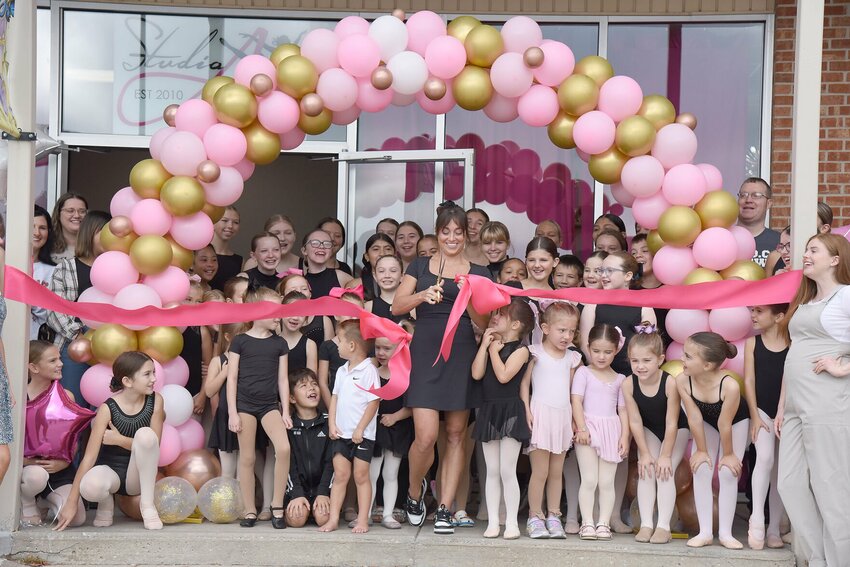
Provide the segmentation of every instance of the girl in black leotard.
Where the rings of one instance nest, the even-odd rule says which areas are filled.
[[[391,309],[394,297],[403,277],[401,260],[395,255],[382,256],[375,264],[373,275],[379,291],[372,301],[367,302],[365,308],[374,314],[391,320],[397,323],[403,320],[415,318],[415,309],[408,314],[396,316],[392,314]]]
[[[302,333],[307,317],[288,317],[281,320],[280,334],[286,341],[289,348],[289,366],[288,371],[290,375],[296,371],[306,368],[315,373],[318,371],[318,348],[315,342]],[[307,300],[306,296],[299,292],[291,292],[282,298],[284,305],[293,303],[300,300]]]
[[[312,292],[312,297],[317,298],[327,296],[334,287],[344,287],[352,279],[350,275],[339,269],[327,268],[327,264],[331,257],[334,245],[332,238],[327,232],[317,229],[307,234],[304,238],[301,251],[304,260],[303,264],[304,276],[310,285]]]
[[[314,342],[318,348],[325,340],[329,340],[334,337],[334,328],[329,316],[310,316],[305,318],[305,322],[301,329],[301,333]],[[291,293],[296,292],[301,294],[308,299],[312,299],[312,292],[309,284],[306,278],[302,275],[292,274],[281,279],[277,289],[280,295],[284,297]]]

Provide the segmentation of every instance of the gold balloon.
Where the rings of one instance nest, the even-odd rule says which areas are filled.
[[[715,227],[729,228],[737,221],[739,210],[736,198],[729,192],[723,190],[709,191],[694,207],[695,211],[699,214],[704,229]]]
[[[697,126],[697,119],[695,115],[691,113],[681,113],[675,118],[676,123],[682,124],[694,131]]]
[[[226,207],[216,206],[209,203],[205,203],[202,212],[210,218],[213,223],[217,223],[223,216],[224,212],[226,211]]]
[[[523,53],[523,59],[526,66],[530,68],[535,68],[540,67],[543,63],[545,58],[545,54],[541,48],[537,47],[530,47]]]
[[[493,89],[488,72],[483,68],[472,65],[467,65],[454,80],[452,85],[453,95],[458,105],[462,108],[472,111],[483,109],[489,102],[492,97]]]
[[[184,344],[183,336],[177,328],[168,326],[153,326],[138,332],[138,349],[162,364],[166,363],[174,359],[182,352]]]
[[[397,8],[392,11],[392,15],[402,21],[405,21],[406,18],[406,14],[404,10],[399,8]]]
[[[220,166],[216,162],[209,160],[205,160],[198,165],[197,172],[197,176],[200,181],[207,183],[213,183],[219,179],[221,172]]]
[[[128,217],[119,215],[112,218],[108,224],[112,234],[119,238],[124,237],[131,233],[133,228],[132,223]]]
[[[234,79],[227,76],[220,75],[209,79],[205,84],[202,90],[202,99],[211,105],[214,105],[214,96],[220,88],[226,85],[234,83]]]
[[[560,110],[557,116],[548,126],[547,129],[549,139],[557,146],[564,149],[571,149],[576,147],[573,137],[573,129],[575,124],[576,118]]]
[[[148,275],[158,274],[170,265],[173,259],[173,254],[170,243],[163,237],[158,235],[144,235],[139,237],[135,240],[130,248],[129,255],[134,266],[141,274]]]
[[[233,83],[222,86],[216,93],[213,100],[217,116],[220,122],[239,128],[243,128],[255,120],[258,109],[258,104],[256,98],[249,88],[239,84]]]
[[[324,102],[318,94],[314,93],[308,93],[300,100],[300,108],[302,113],[310,117],[317,117],[324,109]]]
[[[270,132],[264,128],[257,121],[242,130],[246,138],[247,144],[246,158],[258,165],[263,165],[271,163],[279,156],[281,149],[281,145],[280,138],[277,134]]]
[[[163,112],[163,119],[166,124],[171,127],[174,127],[175,123],[176,115],[179,105],[175,104],[171,104],[166,107]]]
[[[393,81],[393,77],[391,72],[386,66],[379,66],[373,70],[370,79],[370,81],[373,87],[378,90],[385,90],[391,86]]]
[[[588,168],[593,178],[602,183],[610,185],[619,181],[621,172],[625,164],[630,159],[614,147],[600,154],[594,155],[590,157]]]
[[[573,74],[563,81],[558,89],[558,98],[561,108],[567,113],[577,117],[594,109],[597,105],[599,93],[599,87],[593,79],[586,75],[580,74]]]
[[[267,95],[274,87],[272,80],[267,74],[257,74],[250,80],[250,88],[253,94],[260,97]]]
[[[163,185],[160,196],[161,201],[164,209],[174,216],[184,216],[191,215],[200,211],[203,207],[205,203],[205,195],[204,190],[200,183],[192,177],[184,176],[177,176],[171,178]]]
[[[700,267],[690,272],[683,281],[683,285],[691,285],[695,284],[719,281],[723,279],[718,272],[709,269]]]
[[[699,235],[702,229],[699,215],[691,207],[681,206],[671,206],[660,216],[659,220],[658,233],[665,243],[674,246],[684,247],[693,243]]]
[[[144,199],[150,198],[154,199],[158,199],[162,185],[172,176],[157,159],[146,159],[139,162],[132,168],[129,178],[129,182],[135,193]]]
[[[102,246],[105,251],[120,251],[128,254],[132,243],[139,237],[135,233],[131,232],[125,236],[120,238],[116,236],[111,232],[108,224],[101,229],[100,236],[100,241]]]
[[[655,94],[644,96],[642,104],[637,114],[647,119],[653,126],[657,130],[669,124],[673,123],[676,117],[676,113],[675,108],[671,101],[662,95]]]
[[[113,324],[104,324],[96,329],[91,341],[91,352],[100,362],[111,366],[115,359],[124,352],[137,350],[138,344],[136,333],[121,325]]]
[[[90,340],[82,337],[75,339],[69,343],[67,350],[69,358],[70,358],[76,362],[83,363],[89,362],[93,357],[92,349]]]
[[[740,389],[740,394],[742,402],[746,399],[744,381],[743,377],[739,374],[727,368],[723,370],[724,374],[725,374],[731,377],[737,382]]]
[[[683,364],[681,360],[669,360],[662,364],[661,369],[669,374],[674,377],[677,376],[683,372],[684,368]]]
[[[278,89],[294,98],[299,99],[310,92],[314,92],[318,81],[318,73],[313,63],[308,59],[300,55],[292,55],[279,62],[277,69],[277,73]]]
[[[206,482],[221,475],[221,468],[219,460],[209,451],[205,449],[199,449],[197,450],[182,452],[176,460],[165,468],[165,474],[167,477],[176,476],[184,479],[190,482],[194,487],[197,492]]]
[[[574,73],[587,75],[593,79],[600,88],[604,82],[614,76],[614,70],[610,63],[603,57],[595,55],[591,55],[583,58],[577,62],[574,68]]]
[[[450,21],[447,27],[447,31],[448,35],[452,36],[464,43],[470,31],[475,28],[482,25],[481,21],[474,17],[470,16],[460,16]]]
[[[660,236],[657,230],[651,230],[647,235],[647,246],[652,254],[656,254],[665,244],[663,240]]]
[[[760,266],[750,260],[742,260],[734,263],[729,267],[720,271],[720,275],[725,279],[738,279],[746,281],[757,281],[766,278],[765,270]]]
[[[492,26],[482,24],[471,29],[468,33],[464,41],[464,45],[466,50],[469,63],[482,67],[490,67],[493,63],[504,51],[504,43],[500,32]]]
[[[431,77],[426,82],[423,89],[425,95],[429,100],[438,101],[444,97],[447,91],[447,85],[443,80],[435,77]]]
[[[645,118],[640,116],[630,116],[617,125],[616,132],[615,143],[619,150],[630,157],[634,157],[646,154],[651,150],[656,135],[656,131],[652,124]]]
[[[309,135],[318,135],[326,131],[331,126],[333,114],[330,110],[325,108],[318,116],[314,117],[307,116],[302,113],[299,119],[298,126],[302,131]]]
[[[193,252],[177,244],[170,236],[164,237],[170,246],[172,254],[172,258],[170,265],[178,267],[185,271],[190,269],[194,262],[194,257]]]
[[[281,61],[293,55],[300,55],[300,48],[298,45],[291,43],[285,43],[276,47],[269,57],[273,64],[278,67]]]

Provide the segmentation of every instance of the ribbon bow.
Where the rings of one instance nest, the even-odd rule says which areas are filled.
[[[657,327],[649,323],[644,323],[634,327],[635,332],[639,334],[651,334],[657,332]]]
[[[625,343],[625,337],[622,331],[619,326],[614,326],[617,331],[619,335],[619,339],[618,343],[617,352],[619,352],[623,347]]]
[[[290,275],[294,275],[303,276],[303,270],[296,268],[292,267],[285,270],[276,274],[277,278],[281,279]]]
[[[329,296],[335,298],[340,299],[345,293],[351,293],[356,295],[362,300],[364,300],[364,288],[362,284],[349,288],[337,287],[332,288],[329,292]]]
[[[197,283],[201,283],[202,282],[202,278],[197,274],[193,274],[189,276],[190,281]]]

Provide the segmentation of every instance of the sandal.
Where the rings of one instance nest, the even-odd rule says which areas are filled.
[[[251,512],[253,513],[247,513],[240,522],[241,527],[249,528],[253,528],[257,522],[258,514]]]
[[[465,510],[460,510],[455,513],[453,518],[452,523],[454,527],[469,528],[474,527],[475,523],[473,519],[469,516]]]
[[[611,529],[607,524],[600,524],[596,526],[595,531],[597,540],[608,541],[612,540],[612,534]]]
[[[579,538],[583,540],[596,540],[598,536],[597,537],[597,532],[594,526],[590,524],[584,524],[579,531]]]
[[[271,514],[271,523],[274,529],[284,529],[287,527],[286,522],[283,506],[279,507],[275,507],[270,505],[269,510]],[[281,516],[276,516],[274,512],[279,511],[281,512]]]

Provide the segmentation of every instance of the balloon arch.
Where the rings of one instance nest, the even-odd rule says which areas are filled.
[[[295,149],[307,135],[318,135],[334,124],[349,124],[363,112],[379,112],[391,105],[418,104],[428,112],[442,115],[457,105],[466,110],[481,110],[495,122],[509,122],[517,118],[529,125],[547,129],[549,140],[562,149],[576,148],[595,180],[611,185],[615,199],[632,210],[637,223],[652,230],[648,241],[655,255],[653,269],[660,282],[671,285],[715,281],[726,278],[761,279],[763,270],[750,261],[756,247],[750,232],[734,226],[738,211],[736,200],[722,186],[720,171],[710,164],[691,164],[698,148],[693,115],[677,115],[672,102],[660,95],[644,95],[636,80],[618,75],[604,58],[592,55],[576,62],[568,45],[543,38],[540,26],[525,15],[509,19],[500,30],[465,15],[447,23],[436,13],[422,10],[407,18],[399,10],[370,22],[356,15],[343,18],[334,29],[315,29],[299,45],[280,44],[269,56],[248,55],[237,64],[233,77],[215,76],[203,86],[202,97],[166,108],[163,116],[168,126],[152,135],[149,158],[134,165],[129,185],[116,193],[111,202],[112,219],[99,235],[105,251],[95,260],[91,274],[93,286],[81,294],[79,301],[110,304],[126,309],[173,306],[185,299],[191,284],[186,271],[192,264],[193,252],[211,243],[214,223],[240,196],[256,165],[272,163],[283,149]],[[191,397],[185,389],[189,368],[180,356],[183,336],[175,327],[89,323],[91,330],[74,347],[94,365],[83,376],[82,390],[88,402],[97,406],[107,394],[111,361],[122,351],[140,349],[155,358],[167,407],[191,407]],[[672,312],[667,325],[681,341],[688,329],[725,327],[728,340],[742,339],[750,329],[747,308],[719,309],[713,322],[706,311]],[[175,461],[182,451],[203,446],[203,433],[185,411],[169,410],[160,465]]]

